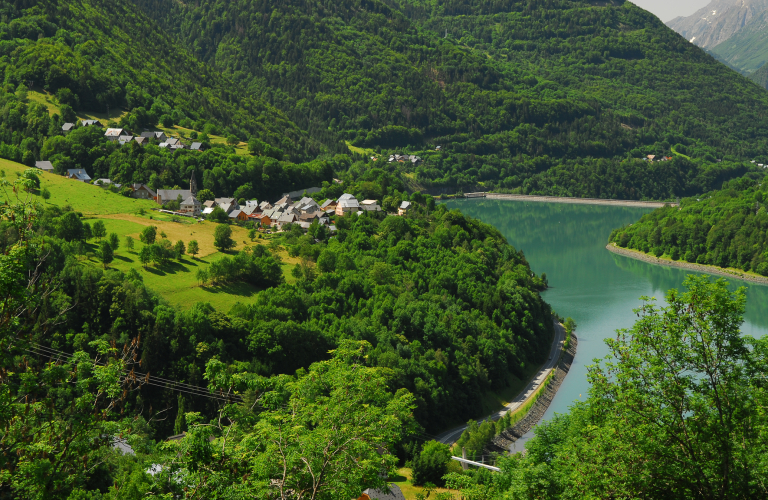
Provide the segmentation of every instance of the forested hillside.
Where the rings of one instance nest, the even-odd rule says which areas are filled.
[[[144,285],[141,272],[87,266],[87,255],[108,245],[68,206],[17,203],[11,196],[0,227],[4,301],[20,316],[1,325],[2,359],[0,431],[5,452],[0,459],[0,492],[31,491],[20,498],[65,498],[75,488],[106,490],[115,481],[126,485],[125,471],[109,453],[110,436],[123,435],[137,446],[137,452],[162,451],[153,442],[184,431],[210,433],[214,429],[196,424],[219,421],[236,430],[214,431],[215,437],[252,440],[277,418],[296,419],[297,412],[284,413],[284,407],[296,398],[312,399],[339,386],[345,414],[322,413],[332,426],[355,413],[344,433],[370,424],[375,440],[366,454],[374,471],[355,478],[340,470],[326,480],[345,482],[355,496],[393,466],[395,453],[405,457],[414,438],[475,416],[488,390],[505,388],[516,375],[520,379],[545,358],[554,334],[552,311],[538,293],[547,284],[532,273],[522,253],[512,248],[495,229],[415,194],[408,217],[347,216],[337,218],[338,233],[332,238],[320,229],[307,235],[296,225],[275,241],[224,257],[201,279],[214,289],[221,280],[244,280],[261,289],[248,304],[234,303],[228,315],[202,303],[185,310],[174,309]],[[314,422],[305,437],[286,437],[288,444],[322,454],[327,442],[322,427],[302,403],[301,413]],[[281,247],[302,260],[292,271],[293,283],[284,282],[278,251]],[[51,427],[62,428],[77,420],[68,431],[77,445],[74,451],[59,449]],[[246,459],[271,462],[280,456],[259,439]],[[31,169],[14,182],[22,199],[40,185]],[[184,483],[172,478],[155,482],[156,491],[179,491]],[[36,446],[50,446],[45,453],[27,448],[30,432]],[[39,478],[33,471],[50,467],[60,472]],[[236,459],[219,464],[231,472],[240,462]],[[166,458],[173,469],[178,454],[170,449]],[[253,479],[276,477],[268,467]],[[349,452],[358,460],[364,451],[358,447]],[[387,401],[403,404],[397,414]],[[94,372],[91,359],[105,365]],[[350,409],[351,392],[360,397]],[[317,439],[312,446],[302,439]]]
[[[651,154],[669,154],[678,143],[687,155],[707,163],[723,158],[742,160],[764,153],[768,95],[677,35],[651,15],[628,2],[528,1],[438,3],[406,0],[387,2],[292,0],[278,5],[261,1],[180,3],[167,0],[136,0],[145,11],[157,14],[160,22],[197,56],[288,113],[298,124],[321,121],[357,146],[388,149],[410,145],[415,148],[442,146],[443,153],[429,155],[423,165],[401,167],[411,180],[422,186],[492,186],[529,192],[626,197],[657,197],[657,192],[627,189],[599,174],[602,169],[619,170],[620,160]],[[554,167],[589,171],[587,185],[558,180],[555,189],[535,179],[563,177],[546,171]],[[663,195],[681,194],[670,188]]]
[[[10,111],[14,106],[13,93],[19,85],[53,93],[69,122],[78,111],[99,112],[106,118],[108,110],[113,120],[138,133],[159,123],[176,124],[184,122],[190,128],[214,130],[223,135],[233,134],[246,142],[252,135],[283,150],[294,160],[313,158],[320,152],[319,144],[308,137],[280,112],[262,100],[240,91],[216,70],[196,59],[188,50],[166,34],[147,16],[126,4],[113,4],[99,0],[74,1],[2,2],[0,28],[0,71],[3,75],[2,101],[4,122],[11,130],[2,134],[2,142],[19,146],[25,138],[35,139],[34,152],[39,152],[45,135],[53,135],[58,131],[20,126],[19,119],[25,110]],[[120,120],[123,109],[129,113]]]
[[[735,268],[768,276],[768,241],[765,234],[768,229],[768,216],[765,205],[768,200],[765,179],[744,178],[727,183],[722,190],[709,193],[695,199],[691,198],[683,200],[679,209],[675,207],[662,208],[644,216],[636,223],[613,231],[609,240],[620,246],[635,249],[658,256],[667,255],[673,259],[728,268]]]

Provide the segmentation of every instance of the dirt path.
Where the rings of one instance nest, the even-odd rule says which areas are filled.
[[[616,246],[615,243],[609,243],[606,247],[610,252],[652,264],[679,268],[712,275],[712,274],[730,278],[734,278],[762,285],[768,285],[768,278],[750,274],[744,272],[736,269],[726,269],[718,267],[698,264],[681,261],[675,261],[659,258],[636,250],[623,248]]]

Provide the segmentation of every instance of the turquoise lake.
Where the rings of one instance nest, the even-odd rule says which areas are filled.
[[[604,248],[612,229],[634,222],[651,209],[636,208],[476,199],[451,201],[446,204],[496,227],[514,247],[523,251],[534,272],[547,274],[550,289],[542,293],[544,298],[561,317],[573,317],[577,324],[578,350],[573,366],[544,417],[548,419],[555,413],[565,413],[571,404],[587,393],[586,367],[596,359],[608,354],[604,339],[614,336],[617,329],[631,327],[636,317],[632,310],[641,305],[640,296],[656,297],[661,303],[669,288],[681,288],[685,277],[691,271],[653,265],[611,253]],[[732,288],[747,287],[747,304],[742,333],[758,337],[768,334],[768,287],[730,279]]]

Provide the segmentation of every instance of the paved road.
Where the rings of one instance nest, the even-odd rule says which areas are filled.
[[[518,396],[501,410],[477,421],[479,423],[489,419],[494,421],[500,419],[505,413],[515,410],[523,404],[547,378],[552,370],[558,362],[560,354],[562,350],[565,338],[565,331],[561,324],[555,323],[555,338],[552,345],[549,358],[545,364],[536,375],[535,377]],[[465,424],[445,432],[436,437],[440,443],[451,444],[456,442],[468,425]]]

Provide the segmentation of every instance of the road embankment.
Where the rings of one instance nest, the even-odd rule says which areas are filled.
[[[555,396],[560,386],[568,373],[576,355],[578,340],[574,331],[572,332],[568,348],[562,355],[550,382],[544,391],[538,398],[525,416],[512,427],[495,436],[487,448],[488,453],[499,452],[507,452],[513,443],[532,429],[540,422]]]
[[[606,247],[610,252],[652,264],[680,268],[705,274],[716,275],[731,278],[736,278],[741,280],[763,285],[768,285],[768,278],[750,274],[734,269],[726,269],[718,267],[698,264],[681,261],[675,261],[664,259],[635,250],[619,247],[613,243],[609,243]]]
[[[510,194],[492,193],[485,193],[485,198],[502,200],[556,203],[596,205],[613,206],[630,207],[659,208],[668,205],[677,207],[677,203],[671,202],[646,201],[626,200],[604,199],[583,198],[544,196]]]
[[[519,411],[528,401],[538,393],[543,384],[545,384],[561,358],[561,355],[566,337],[565,327],[561,324],[554,321],[555,335],[551,346],[549,360],[545,363],[522,391],[518,395],[514,400],[506,405],[501,410],[476,421],[479,425],[485,420],[496,421],[503,417],[506,413]],[[467,427],[466,423],[447,431],[437,436],[437,441],[447,444],[452,444],[458,440]]]

